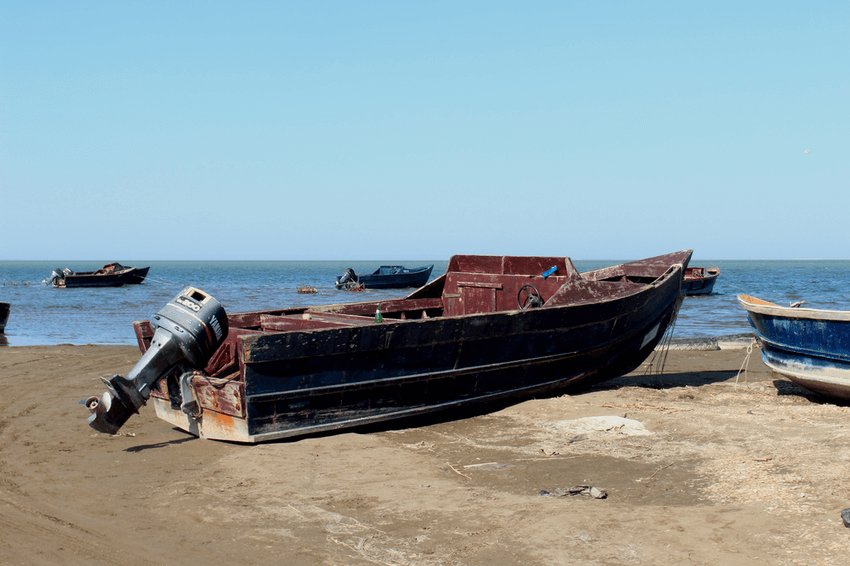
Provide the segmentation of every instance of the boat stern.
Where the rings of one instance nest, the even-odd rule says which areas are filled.
[[[169,400],[157,397],[153,397],[153,403],[157,417],[199,438],[247,443],[255,442],[248,431],[248,419],[208,410],[204,410],[197,416],[190,415],[178,408],[173,408]]]

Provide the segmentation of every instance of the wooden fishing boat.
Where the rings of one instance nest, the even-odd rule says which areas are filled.
[[[5,332],[5,328],[7,324],[10,313],[10,303],[0,302],[0,334],[3,334]]]
[[[112,434],[151,397],[159,418],[200,437],[250,443],[341,429],[487,403],[513,401],[617,377],[635,369],[647,358],[675,319],[681,300],[681,281],[692,251],[688,250],[582,273],[578,272],[569,258],[459,255],[451,258],[446,273],[402,299],[225,314],[217,301],[196,288],[187,288],[149,321],[133,323],[143,357],[127,378],[117,375],[107,382],[110,388],[101,398],[92,397],[82,402],[92,410],[91,427]]]
[[[357,274],[350,268],[334,283],[338,290],[356,285],[370,289],[406,288],[411,287],[417,288],[427,283],[434,265],[415,268],[406,268],[402,266],[382,266],[370,274]]]
[[[137,284],[142,282],[148,273],[149,267],[142,268],[126,267],[118,263],[111,263],[95,271],[87,272],[75,272],[67,268],[54,270],[51,277],[48,281],[53,287],[118,287],[127,284]]]
[[[720,273],[719,267],[709,267],[711,268],[697,267],[688,267],[685,273],[682,286],[682,292],[686,295],[707,295],[712,293],[716,280]]]
[[[763,361],[769,368],[814,393],[843,400],[850,400],[850,311],[838,311],[803,308],[796,306],[785,307],[741,293],[738,298],[740,304],[746,310],[749,322],[761,347]]]

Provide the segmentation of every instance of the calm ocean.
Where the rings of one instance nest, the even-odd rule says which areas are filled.
[[[349,293],[335,290],[332,283],[349,266],[357,272],[371,272],[380,265],[404,265],[411,268],[434,263],[433,278],[445,272],[447,261],[404,260],[363,262],[299,261],[202,262],[122,261],[125,265],[152,266],[144,284],[112,288],[55,289],[41,283],[54,269],[68,267],[76,271],[88,271],[102,267],[105,262],[0,261],[0,301],[12,303],[10,319],[0,343],[12,346],[66,344],[136,344],[131,322],[148,319],[187,285],[199,287],[220,301],[228,313],[305,305],[404,297],[410,290],[368,290],[362,293]],[[713,295],[688,297],[684,300],[675,329],[675,338],[705,337],[750,332],[745,313],[737,304],[736,294],[745,293],[784,305],[804,299],[809,307],[850,310],[850,260],[787,260],[765,261],[724,260],[707,261],[697,260],[691,266],[719,266],[721,270]],[[620,261],[586,261],[574,261],[580,271],[616,264]],[[303,284],[313,285],[321,292],[313,295],[298,294],[296,288]]]

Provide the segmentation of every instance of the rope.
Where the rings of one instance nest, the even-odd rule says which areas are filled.
[[[219,390],[225,387],[229,383],[240,378],[240,373],[235,373],[230,376],[226,378],[215,378],[222,382],[218,384],[213,383],[211,377],[201,372],[196,370],[193,374],[197,377],[205,379],[209,385],[215,389]]]
[[[652,355],[643,375],[663,374],[666,361],[672,342],[676,323],[678,319],[678,314],[684,298],[684,296],[680,293],[672,314],[671,321],[659,342],[660,347],[657,346]],[[654,370],[655,360],[657,356],[661,359],[657,371]]]
[[[748,365],[754,346],[757,342],[757,338],[753,338],[751,342],[748,346],[745,358],[736,376],[735,384],[737,386],[739,379],[740,374],[743,372],[745,376],[745,383],[748,383],[748,379],[747,374]]]
[[[165,279],[160,279],[147,276],[144,281],[151,281],[157,283],[175,285],[180,285],[177,282]]]
[[[724,285],[738,290],[747,295],[749,295],[753,292],[746,289],[730,284],[729,283],[724,281]]]

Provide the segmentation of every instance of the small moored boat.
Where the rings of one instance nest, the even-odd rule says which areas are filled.
[[[712,293],[716,280],[720,273],[719,267],[709,267],[711,268],[697,267],[688,267],[685,273],[682,286],[682,292],[686,295],[707,295]]]
[[[676,317],[681,300],[681,281],[692,251],[688,250],[581,273],[568,258],[459,255],[451,258],[446,273],[402,299],[350,303],[227,314],[215,298],[189,286],[148,321],[133,323],[143,357],[126,377],[117,374],[107,381],[108,392],[82,401],[93,412],[89,420],[94,429],[113,434],[151,398],[159,418],[200,437],[251,443],[341,429],[472,406],[525,399],[620,376],[638,367],[654,349]]]
[[[742,307],[746,310],[749,321],[761,346],[763,361],[769,368],[814,393],[843,400],[850,400],[850,311],[838,311],[802,308],[796,302],[794,306],[785,307],[741,293],[737,298]]]
[[[126,267],[117,262],[108,264],[98,270],[89,272],[75,272],[67,268],[54,270],[47,282],[55,287],[118,287],[127,284],[139,284],[144,280],[150,268]]]
[[[368,289],[413,288],[420,287],[427,283],[434,265],[415,268],[406,268],[402,266],[382,266],[371,274],[357,274],[349,267],[341,277],[336,280],[335,285],[337,289],[346,289],[357,285]]]

